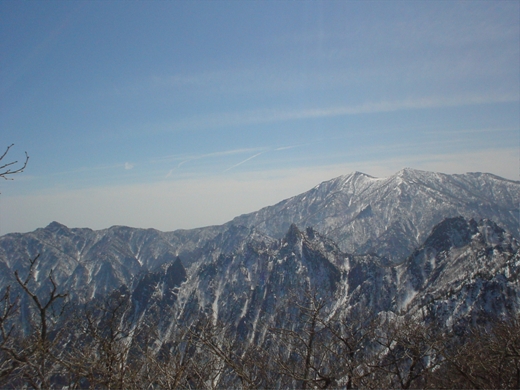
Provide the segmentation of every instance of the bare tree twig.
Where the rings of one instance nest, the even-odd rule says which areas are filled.
[[[29,157],[26,151],[25,153],[25,160],[21,167],[15,168],[10,168],[17,164],[18,164],[18,160],[4,163],[1,163],[4,165],[0,165],[0,177],[6,180],[13,180],[8,176],[23,172],[27,166]],[[0,163],[7,156],[10,150],[14,145],[13,143],[7,147],[5,151],[0,157]]]

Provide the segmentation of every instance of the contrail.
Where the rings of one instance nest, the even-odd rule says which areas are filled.
[[[226,172],[241,165],[246,162],[260,155],[265,152],[260,152],[256,154],[234,165],[230,167],[223,171],[224,172]]]

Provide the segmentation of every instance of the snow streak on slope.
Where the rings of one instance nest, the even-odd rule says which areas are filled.
[[[329,302],[328,312],[344,317],[357,318],[387,313],[418,316],[420,320],[431,318],[449,326],[462,325],[484,314],[492,318],[520,312],[520,286],[519,282],[520,260],[517,241],[509,234],[489,220],[474,221],[459,217],[445,220],[436,226],[423,245],[399,265],[394,265],[374,255],[348,255],[340,251],[332,242],[311,229],[301,233],[293,224],[284,238],[267,244],[249,237],[246,245],[227,255],[221,255],[217,260],[202,264],[183,286],[176,308],[178,320],[190,323],[198,311],[211,313],[214,323],[232,324],[238,335],[252,342],[256,333],[265,334],[265,326],[292,328],[299,318],[299,305],[312,295]]]

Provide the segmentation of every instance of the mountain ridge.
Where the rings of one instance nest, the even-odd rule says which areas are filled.
[[[201,262],[210,262],[237,249],[252,232],[266,242],[282,238],[294,223],[301,232],[308,227],[334,242],[343,252],[357,254],[374,254],[381,258],[381,264],[400,263],[410,256],[429,234],[434,226],[446,218],[461,216],[478,220],[486,218],[496,221],[516,238],[520,238],[520,222],[518,216],[518,206],[520,202],[520,183],[484,173],[452,175],[415,170],[406,168],[387,178],[376,178],[358,171],[323,182],[306,192],[255,212],[239,216],[224,224],[187,230],[164,232],[154,229],[144,229],[116,226],[100,230],[85,228],[69,228],[57,222],[52,222],[46,227],[27,233],[13,233],[0,237],[0,266],[7,271],[0,276],[0,285],[6,285],[13,282],[12,275],[14,271],[22,272],[28,268],[28,260],[40,256],[35,268],[37,278],[52,272],[58,283],[65,288],[76,286],[80,280],[84,281],[81,295],[90,299],[93,295],[106,292],[109,287],[106,283],[116,283],[113,287],[130,284],[132,279],[140,272],[153,272],[159,268],[169,256],[180,257],[189,275]],[[97,287],[96,281],[107,280]]]
[[[520,182],[503,179],[491,174],[479,173],[452,175],[422,171],[406,168],[387,178],[377,178],[358,172],[343,176],[321,183],[309,191],[264,208],[256,212],[242,215],[228,222],[253,227],[278,238],[292,222],[302,227],[311,226],[334,239],[343,250],[356,253],[365,253],[374,251],[379,254],[403,258],[407,256],[436,223],[447,217],[462,215],[469,218],[488,218],[499,220],[518,238],[520,237],[519,211],[520,197]],[[385,254],[386,248],[375,250],[385,240],[399,240],[401,236],[415,236],[416,240],[405,246],[407,250],[400,252]],[[364,210],[369,210],[371,218],[363,221],[361,217]],[[431,215],[424,215],[423,210],[427,211]]]

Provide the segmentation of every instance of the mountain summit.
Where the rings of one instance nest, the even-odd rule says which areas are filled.
[[[520,197],[520,182],[507,180],[488,173],[469,173],[456,175],[428,172],[406,168],[387,178],[377,178],[358,172],[326,181],[306,192],[255,212],[237,217],[229,223],[253,227],[274,237],[281,237],[293,223],[302,228],[309,226],[335,240],[342,250],[353,253],[366,253],[373,252],[399,262],[407,257],[413,249],[423,241],[434,226],[446,218],[460,216],[477,219],[487,218],[498,222],[516,237],[520,237],[519,209]]]

